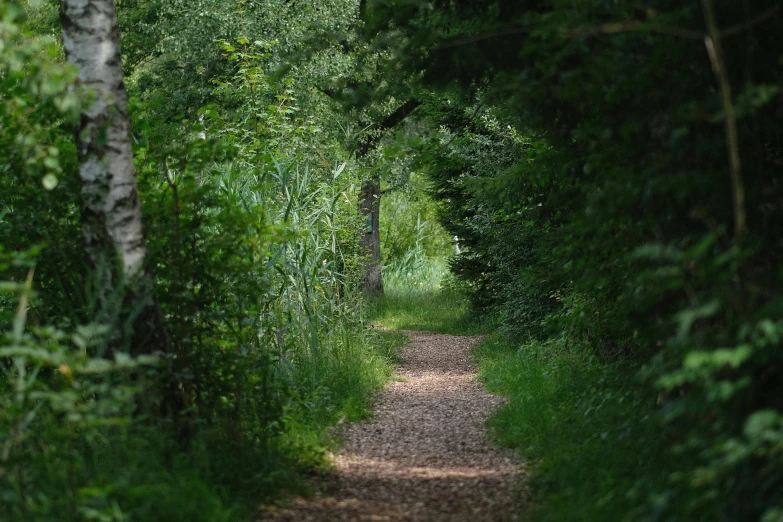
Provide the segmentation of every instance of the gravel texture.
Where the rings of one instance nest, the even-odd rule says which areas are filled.
[[[435,333],[403,331],[411,340],[402,353],[405,363],[396,369],[401,381],[391,382],[377,402],[375,415],[370,422],[345,425],[343,435],[345,443],[339,455],[333,456],[334,470],[323,477],[321,496],[309,499],[296,499],[286,508],[266,508],[262,515],[263,520],[284,521],[330,521],[502,522],[513,520],[515,490],[520,483],[521,467],[511,451],[494,448],[487,440],[484,421],[504,399],[486,393],[477,381],[469,350],[478,340],[474,337],[458,337]]]

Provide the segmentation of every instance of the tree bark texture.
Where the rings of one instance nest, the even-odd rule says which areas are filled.
[[[364,291],[370,295],[383,294],[382,266],[380,234],[380,209],[382,192],[380,185],[380,178],[372,177],[365,182],[360,190],[359,207],[360,213],[365,219],[366,228],[361,241],[362,250],[367,253],[364,268]],[[392,128],[402,121],[420,105],[419,100],[409,100],[403,104],[381,122],[375,126],[373,132],[357,143],[356,151],[356,158],[360,159],[368,155],[370,151],[377,147],[383,132]]]
[[[384,293],[382,274],[382,268],[380,234],[380,210],[381,198],[380,179],[374,178],[365,183],[362,187],[360,193],[360,208],[361,214],[365,219],[365,228],[361,243],[362,250],[366,255],[364,269],[364,287],[366,294],[377,295]]]
[[[114,315],[114,310],[124,302],[138,313],[134,326],[132,351],[142,351],[137,342],[149,345],[144,351],[149,351],[153,344],[169,346],[159,311],[152,299],[152,282],[144,267],[147,250],[140,203],[136,182],[126,95],[123,77],[116,12],[113,0],[60,0],[60,14],[66,58],[79,69],[78,86],[86,89],[85,101],[75,133],[78,156],[82,203],[81,214],[83,239],[86,255],[96,274],[98,298],[103,320]]]

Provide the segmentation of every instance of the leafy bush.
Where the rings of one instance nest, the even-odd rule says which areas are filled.
[[[780,371],[778,323],[782,300],[779,173],[782,58],[779,6],[773,1],[750,3],[710,0],[696,4],[668,1],[650,3],[598,2],[437,1],[428,6],[397,0],[376,0],[367,11],[368,32],[383,35],[374,41],[396,57],[392,66],[418,75],[443,98],[428,113],[434,133],[420,152],[442,206],[442,223],[466,246],[451,266],[469,289],[475,305],[501,317],[505,329],[523,342],[554,340],[593,354],[604,364],[627,364],[645,380],[641,393],[658,392],[661,429],[666,431],[669,458],[659,461],[671,480],[650,479],[653,496],[609,501],[630,508],[634,519],[778,520],[783,489],[783,468],[777,452],[780,389],[772,376]],[[616,386],[635,390],[636,384],[617,382]]]
[[[482,377],[490,391],[509,396],[509,403],[501,408],[489,422],[493,435],[500,444],[520,449],[527,460],[535,466],[534,487],[524,509],[535,520],[634,520],[646,516],[649,502],[660,504],[664,497],[657,497],[655,492],[666,489],[670,467],[685,468],[693,459],[687,455],[677,460],[666,451],[672,433],[661,429],[655,409],[656,395],[639,391],[626,367],[603,364],[581,346],[567,345],[563,340],[519,344],[505,335],[496,334],[483,342],[476,351]]]
[[[325,462],[329,427],[342,418],[356,420],[368,415],[371,396],[386,382],[400,337],[364,330],[364,301],[359,286],[361,261],[356,197],[358,174],[335,141],[315,144],[319,131],[312,118],[301,116],[292,82],[267,75],[273,45],[243,37],[211,43],[207,53],[219,62],[208,88],[198,88],[215,103],[173,117],[164,89],[153,92],[131,86],[136,167],[145,217],[157,305],[165,320],[172,353],[133,358],[110,345],[111,332],[126,327],[134,309],[112,317],[97,308],[90,272],[80,247],[77,159],[67,124],[79,102],[72,69],[64,65],[58,42],[35,34],[17,2],[1,5],[0,83],[4,93],[0,116],[3,178],[0,182],[0,279],[9,293],[0,298],[0,324],[7,333],[0,342],[2,389],[0,393],[0,518],[11,520],[235,520],[286,491],[306,491],[303,475]],[[48,6],[25,6],[47,28]]]

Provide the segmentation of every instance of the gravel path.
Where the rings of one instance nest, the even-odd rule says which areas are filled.
[[[520,470],[512,452],[493,448],[487,440],[484,423],[494,408],[503,402],[502,398],[487,394],[475,379],[476,374],[469,353],[477,338],[452,336],[433,333],[403,331],[412,340],[402,353],[405,363],[396,369],[402,381],[390,383],[377,403],[375,416],[369,422],[344,426],[344,449],[333,459],[335,470],[324,478],[323,496],[310,499],[297,499],[287,509],[271,508],[262,519],[285,522],[306,521],[330,522],[334,521],[505,522],[513,519],[512,491]]]

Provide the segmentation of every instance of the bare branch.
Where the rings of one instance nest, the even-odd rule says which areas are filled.
[[[691,30],[686,28],[662,24],[654,24],[638,21],[625,21],[602,24],[598,26],[562,30],[561,33],[564,37],[578,37],[625,33],[630,32],[640,32],[655,33],[690,39],[703,39],[704,33],[700,31]]]
[[[705,37],[705,43],[715,76],[720,88],[721,99],[725,115],[725,123],[726,141],[730,163],[734,213],[734,241],[739,241],[745,236],[746,226],[745,195],[743,183],[736,116],[732,100],[731,87],[726,70],[721,43],[721,35],[714,6],[713,0],[702,0],[702,4],[709,35]]]
[[[403,120],[415,110],[422,103],[417,100],[409,100],[399,107],[392,113],[386,117],[383,121],[376,125],[370,126],[366,129],[372,129],[382,131],[391,129]],[[356,152],[356,157],[359,158],[366,156],[377,144],[380,139],[380,133],[365,136],[357,145]]]
[[[734,35],[766,21],[767,19],[771,18],[780,11],[780,5],[776,4],[765,11],[747,20],[745,23],[737,25],[721,31],[719,36],[724,37]]]
[[[530,32],[528,27],[515,26],[513,27],[500,28],[494,31],[489,32],[456,39],[448,40],[439,45],[437,49],[444,49],[451,48],[505,36],[524,34]]]
[[[574,37],[595,36],[633,32],[662,34],[687,39],[695,39],[702,40],[705,36],[704,32],[665,24],[658,24],[640,21],[624,21],[603,24],[592,27],[584,27],[572,29],[562,29],[561,34],[565,37]],[[780,11],[780,5],[776,4],[765,11],[749,19],[745,22],[715,33],[721,38],[735,35],[753,26],[764,22],[772,17]]]

